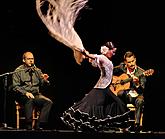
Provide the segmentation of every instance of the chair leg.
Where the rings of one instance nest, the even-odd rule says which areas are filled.
[[[20,120],[19,116],[20,118],[19,109],[20,108],[16,103],[16,128],[19,129],[20,128],[19,123],[19,118]]]
[[[36,123],[36,122],[35,119],[36,121],[35,117],[36,113],[35,115],[35,109],[33,109],[32,116],[32,128],[34,128]]]
[[[38,118],[39,118],[40,113],[38,109],[36,108],[34,108],[32,114],[32,127],[34,128],[36,126]]]
[[[25,119],[25,117],[20,117],[20,109],[22,109],[18,102],[15,102],[16,106],[16,128],[19,129],[20,129],[20,119]],[[37,108],[33,108],[32,115],[32,128],[35,128],[36,121],[39,117],[40,114]]]
[[[142,128],[143,122],[143,112],[141,115],[140,121],[140,125]]]

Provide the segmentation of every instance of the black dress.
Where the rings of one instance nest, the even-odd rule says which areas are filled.
[[[97,61],[102,60],[105,62],[101,64],[106,68],[99,69],[103,72],[102,69],[106,72],[106,75],[101,77],[100,78],[93,89],[87,94],[86,94],[84,98],[77,102],[67,110],[64,112],[62,118],[61,116],[62,121],[72,129],[76,130],[87,131],[97,131],[108,130],[111,128],[116,128],[123,127],[127,126],[128,118],[128,114],[129,112],[126,106],[121,100],[121,99],[111,92],[109,88],[109,85],[106,87],[102,87],[102,85],[106,83],[109,84],[109,81],[110,80],[112,75],[111,71],[113,67],[113,65],[111,61],[104,56],[102,55],[97,58]]]

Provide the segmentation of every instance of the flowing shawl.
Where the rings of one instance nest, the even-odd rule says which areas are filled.
[[[57,40],[73,50],[74,57],[77,63],[81,65],[81,63],[83,60],[83,52],[85,49],[81,40],[81,39],[77,33],[74,28],[74,26],[76,19],[78,16],[81,9],[84,8],[88,0],[36,0],[36,9],[38,14],[42,21],[45,25],[49,31],[51,36]]]

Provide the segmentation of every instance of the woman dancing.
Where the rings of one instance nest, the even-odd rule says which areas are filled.
[[[112,42],[106,42],[101,48],[100,50],[101,54],[90,54],[88,51],[84,50],[83,53],[85,56],[94,67],[98,67],[100,70],[100,77],[96,84],[88,94],[86,94],[84,98],[77,102],[67,110],[64,112],[62,117],[61,118],[65,124],[66,124],[76,131],[78,130],[85,131],[97,131],[108,130],[112,128],[119,128],[127,126],[128,120],[128,114],[129,112],[125,104],[114,94],[110,91],[109,86],[112,80],[113,71],[113,67],[112,58],[115,54],[117,48],[115,48]]]

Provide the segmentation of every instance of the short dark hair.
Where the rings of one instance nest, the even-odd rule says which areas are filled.
[[[133,53],[134,52],[128,51],[124,54],[124,62],[128,56],[129,57],[134,56],[135,58],[135,54]]]

